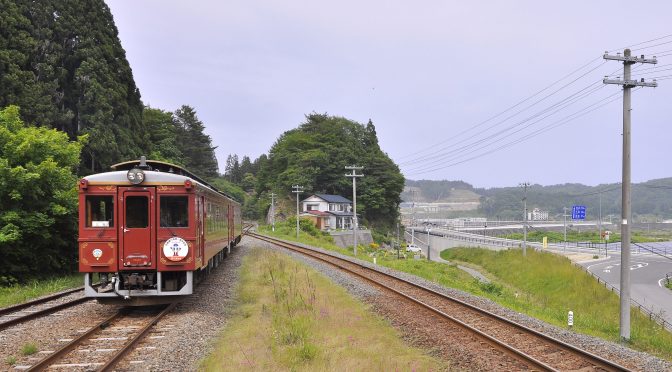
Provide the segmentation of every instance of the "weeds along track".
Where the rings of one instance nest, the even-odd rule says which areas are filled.
[[[481,363],[497,369],[518,370],[522,369],[555,371],[567,370],[627,371],[628,369],[598,356],[505,318],[425,287],[357,263],[352,261],[258,234],[247,233],[252,237],[265,241],[322,261],[372,283],[381,288],[403,298],[399,303],[399,310],[418,316],[426,316],[426,332],[441,332],[441,341],[454,346],[459,345],[480,358],[499,359]]]
[[[122,308],[117,313],[95,325],[79,336],[30,367],[26,371],[42,371],[48,368],[54,368],[71,371],[89,371],[93,370],[102,371],[112,370],[117,363],[129,352],[133,350],[135,346],[151,329],[161,318],[173,310],[177,302],[166,306],[149,308]]]
[[[35,300],[12,306],[0,309],[0,331],[14,325],[45,316],[50,314],[92,300],[89,298],[81,297],[69,300],[64,300],[63,297],[82,291],[83,287],[79,288],[73,289]]]

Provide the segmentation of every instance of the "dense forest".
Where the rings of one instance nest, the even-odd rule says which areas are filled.
[[[144,106],[120,41],[110,10],[102,0],[0,0],[0,176],[0,254],[4,258],[0,270],[0,285],[10,284],[37,276],[71,271],[76,265],[76,177],[107,170],[114,163],[138,158],[142,155],[182,165],[206,179],[215,181],[219,175],[213,144],[193,107],[185,105],[172,112]],[[219,179],[222,188],[230,187],[229,182]]]
[[[357,195],[358,208],[363,224],[383,230],[391,228],[396,223],[401,192],[403,188],[404,180],[397,165],[380,149],[374,124],[370,121],[365,125],[341,117],[314,113],[306,116],[305,122],[281,135],[271,148],[268,155],[262,155],[254,161],[245,156],[239,161],[238,155],[233,154],[228,157],[224,177],[249,192],[250,197],[245,206],[245,213],[248,218],[263,218],[269,208],[270,193],[274,193],[288,201],[292,198],[291,187],[297,184],[304,187],[305,193],[301,196],[306,197],[313,193],[337,194],[352,199],[352,183],[350,178],[345,177],[345,166],[352,165],[363,166],[363,177],[358,180]],[[291,215],[293,207],[287,202],[287,213]]]

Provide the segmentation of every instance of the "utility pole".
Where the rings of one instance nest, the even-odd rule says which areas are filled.
[[[616,56],[609,55],[607,51],[603,56],[605,60],[611,60],[622,61],[624,66],[623,80],[604,78],[603,84],[616,84],[623,87],[623,124],[622,191],[621,258],[620,281],[620,336],[622,341],[629,341],[630,337],[630,234],[631,212],[631,118],[631,88],[639,86],[644,87],[657,87],[657,81],[651,82],[631,80],[631,65],[637,63],[645,63],[656,64],[657,60],[655,56],[651,59],[646,59],[643,55],[639,57],[631,57],[631,49],[625,49],[623,57],[618,52]]]
[[[563,211],[564,211],[563,215],[564,221],[564,251],[566,251],[567,243],[567,223],[566,219],[567,215],[567,207],[563,207]]]
[[[430,225],[427,225],[426,229],[427,233],[427,260],[429,261],[431,260],[430,255],[431,255],[430,240],[430,234],[431,230]]]
[[[397,221],[396,228],[396,233],[397,251],[397,259],[401,258],[400,257],[400,250],[401,244],[400,246],[399,228],[399,221]]]
[[[353,172],[350,174],[345,174],[346,177],[352,178],[353,186],[353,241],[354,255],[357,256],[357,240],[358,224],[356,204],[356,181],[357,177],[363,177],[363,174],[356,174],[356,170],[361,170],[364,168],[361,166],[345,166],[345,170],[350,170]]]
[[[599,223],[598,221],[599,229],[599,234],[600,242],[602,239],[602,191],[600,191],[599,196]]]
[[[275,229],[275,220],[274,218],[275,214],[274,205],[274,200],[275,194],[273,193],[270,194],[271,200],[271,218],[272,230],[274,233]]]
[[[296,185],[292,185],[292,192],[297,194],[296,195],[296,234],[297,240],[299,237],[299,196],[303,191],[303,186]]]
[[[523,227],[524,237],[522,249],[523,251],[523,256],[526,256],[527,231],[527,229],[528,219],[527,214],[528,216],[526,204],[527,194],[527,189],[530,185],[529,181],[523,183],[519,184],[519,186],[524,188],[524,195],[523,199],[524,207],[524,225]]]

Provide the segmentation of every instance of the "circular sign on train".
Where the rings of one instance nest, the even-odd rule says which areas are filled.
[[[186,257],[188,253],[189,248],[187,243],[184,239],[177,237],[172,237],[165,242],[163,246],[163,253],[165,257],[169,260],[174,261],[180,261]]]

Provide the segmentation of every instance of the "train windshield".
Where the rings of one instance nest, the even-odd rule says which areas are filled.
[[[114,227],[114,197],[111,195],[107,195],[103,196],[86,196],[86,227]]]
[[[188,227],[189,223],[188,206],[188,196],[160,196],[160,227]]]

